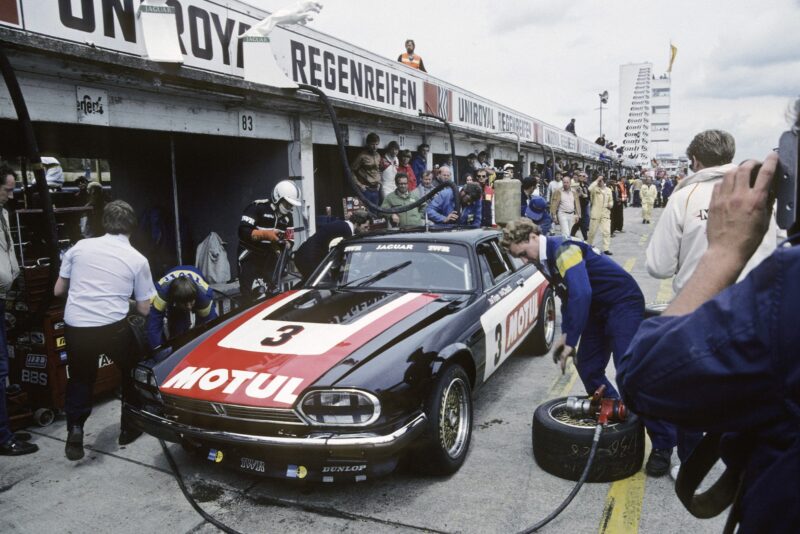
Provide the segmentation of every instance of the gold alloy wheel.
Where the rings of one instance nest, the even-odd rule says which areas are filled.
[[[439,413],[439,439],[443,450],[452,458],[456,458],[462,454],[466,446],[470,427],[470,420],[468,390],[462,378],[455,378],[448,385],[442,397]]]

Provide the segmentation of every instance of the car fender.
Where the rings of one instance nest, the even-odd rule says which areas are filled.
[[[472,387],[476,386],[476,364],[474,355],[471,349],[463,342],[457,342],[449,345],[440,350],[438,354],[431,364],[431,376],[433,380],[438,377],[444,367],[457,360],[460,365],[464,368],[470,378]]]

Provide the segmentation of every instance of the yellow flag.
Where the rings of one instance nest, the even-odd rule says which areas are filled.
[[[677,47],[671,44],[670,45],[670,57],[669,66],[667,72],[671,73],[672,68],[677,52]]]

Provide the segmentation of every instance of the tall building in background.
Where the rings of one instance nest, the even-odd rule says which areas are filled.
[[[621,65],[619,86],[620,102],[620,135],[623,141],[624,155],[647,167],[653,158],[666,157],[671,156],[670,131],[670,78],[668,73],[655,77],[652,62]]]

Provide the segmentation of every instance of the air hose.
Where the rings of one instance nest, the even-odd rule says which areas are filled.
[[[313,93],[319,97],[330,118],[335,134],[341,163],[348,181],[358,197],[371,211],[385,215],[398,214],[417,209],[426,203],[442,190],[449,187],[452,191],[455,203],[455,210],[460,213],[460,198],[458,188],[454,181],[443,183],[435,187],[432,191],[411,204],[395,208],[384,208],[374,203],[364,195],[360,185],[354,177],[347,158],[344,141],[335,111],[327,95],[320,89],[314,86],[305,84],[299,84],[299,88]]]
[[[209,523],[216,527],[220,530],[228,534],[241,534],[240,532],[227,526],[203,510],[191,495],[186,487],[185,483],[177,465],[163,439],[159,439],[164,455],[167,459],[173,474],[184,496],[191,506]]]
[[[598,423],[595,429],[592,444],[585,468],[575,486],[565,500],[552,512],[545,518],[525,530],[521,530],[519,534],[527,534],[538,531],[558,516],[572,501],[586,480],[593,463],[595,457],[603,427],[603,423]]]

